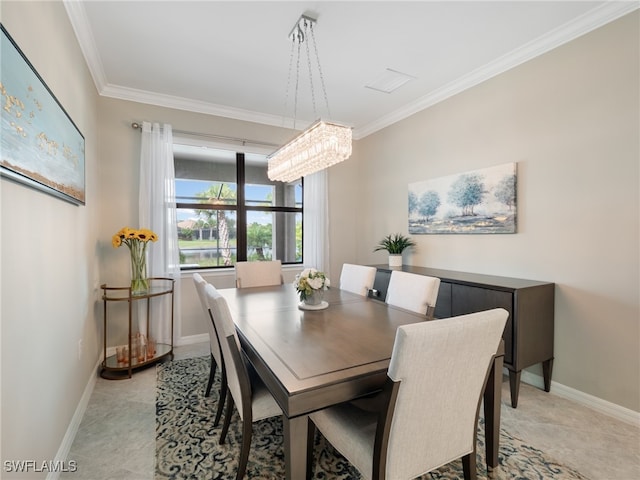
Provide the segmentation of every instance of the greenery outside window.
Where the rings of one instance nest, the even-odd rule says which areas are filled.
[[[178,234],[181,270],[235,266],[236,261],[261,261],[279,259],[284,264],[302,263],[302,214],[303,210],[302,180],[287,183],[270,181],[267,176],[267,161],[264,155],[201,147],[188,147],[176,145],[174,152]]]

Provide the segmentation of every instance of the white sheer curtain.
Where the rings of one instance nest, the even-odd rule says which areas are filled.
[[[153,230],[158,236],[158,241],[148,246],[148,259],[149,277],[170,277],[175,279],[174,308],[174,326],[179,324],[180,303],[179,299],[180,285],[180,272],[176,217],[175,182],[172,128],[168,123],[161,126],[157,123],[142,122],[142,133],[140,164],[139,219],[140,225]],[[170,298],[166,296],[160,301],[152,301],[151,319],[153,318],[152,332],[158,342],[167,343],[171,340],[171,321]],[[146,319],[144,315],[138,319],[141,333],[146,331]],[[178,337],[174,328],[174,340]]]
[[[303,248],[304,262],[305,266],[324,271],[331,280],[330,263],[330,257],[328,227],[328,175],[325,169],[311,175],[304,177],[304,212],[303,217],[304,227]]]

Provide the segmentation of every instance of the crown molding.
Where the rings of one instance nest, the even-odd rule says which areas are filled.
[[[463,76],[407,105],[364,126],[354,129],[353,139],[361,139],[397,122],[479,84],[575,39],[623,16],[639,8],[640,2],[636,1],[613,1],[593,9],[572,21],[514,50],[490,63]]]
[[[291,128],[289,121],[281,116],[267,114],[221,105],[204,102],[177,96],[168,95],[136,89],[111,85],[107,85],[99,92],[101,96],[181,110],[218,116],[239,120],[286,128]]]
[[[100,93],[106,85],[106,77],[93,34],[90,28],[83,2],[79,1],[63,0],[63,3],[82,52],[98,92]]]
[[[359,140],[494,77],[617,19],[639,8],[640,4],[638,0],[632,1],[612,1],[599,6],[577,18],[480,68],[473,71],[441,87],[411,103],[361,127],[353,128],[353,138]],[[62,0],[99,94],[108,97],[188,111],[219,116],[239,120],[292,129],[294,119],[216,104],[108,84],[82,1]]]
[[[66,11],[91,74],[98,93],[102,96],[188,111],[213,115],[285,128],[292,128],[293,120],[273,115],[198,101],[191,99],[113,85],[108,83],[93,35],[90,28],[83,2],[71,0],[63,0]]]

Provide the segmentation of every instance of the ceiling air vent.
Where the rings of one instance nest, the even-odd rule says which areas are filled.
[[[406,83],[417,78],[410,75],[406,74],[387,68],[384,72],[371,82],[365,85],[365,87],[385,93],[391,93]]]

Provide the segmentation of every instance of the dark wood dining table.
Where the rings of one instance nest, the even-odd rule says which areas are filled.
[[[425,316],[388,305],[380,301],[333,288],[325,292],[326,310],[304,310],[299,308],[299,300],[292,283],[278,286],[219,290],[226,300],[233,315],[244,352],[283,410],[285,468],[287,480],[297,480],[306,478],[308,414],[322,408],[357,398],[378,391],[384,383],[393,347],[397,326],[426,321]],[[503,349],[496,354],[484,395],[485,435],[487,464],[490,469],[498,466],[498,452],[503,354]]]

